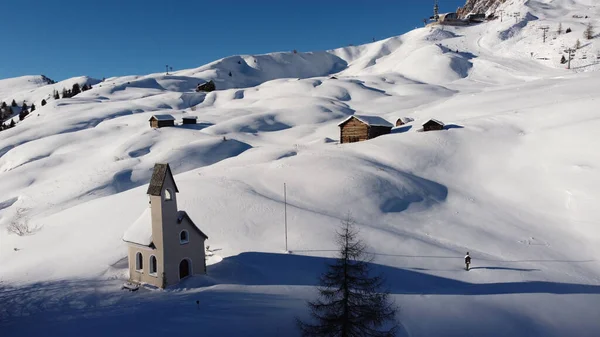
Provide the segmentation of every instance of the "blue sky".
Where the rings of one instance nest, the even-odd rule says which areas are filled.
[[[122,75],[145,74],[163,71],[167,63],[175,69],[194,68],[226,56],[242,54],[256,54],[289,50],[312,51],[331,49],[351,44],[355,45],[404,33],[416,27],[421,27],[423,18],[431,15],[434,0],[349,0],[308,0],[298,1],[278,0],[231,1],[181,0],[156,1],[152,0],[55,0],[3,0],[0,10],[5,19],[0,29],[0,40],[5,49],[0,54],[0,79],[25,75],[44,74],[56,81],[83,74],[98,78]],[[440,0],[441,11],[454,11],[466,0]]]

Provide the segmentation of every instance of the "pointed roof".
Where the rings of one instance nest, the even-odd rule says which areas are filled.
[[[423,126],[427,125],[428,124],[434,123],[439,125],[444,126],[444,123],[436,119],[430,119],[430,120],[423,124]]]
[[[154,119],[160,121],[176,120],[174,119],[176,118],[169,114],[157,114],[159,115],[154,115],[148,120],[150,121]]]
[[[190,223],[191,223],[192,227],[196,229],[199,233],[201,235],[206,239],[208,239],[208,236],[203,232],[200,229],[192,220],[187,213],[187,212],[181,210],[179,211],[178,212],[178,221],[177,219],[178,224],[182,222],[184,218],[187,218]]]
[[[179,192],[171,171],[170,167],[168,163],[156,163],[154,167],[153,173],[148,187],[147,194],[156,196],[160,196],[161,194],[165,179],[166,179],[167,175],[170,176],[173,181],[175,188],[175,192]]]
[[[337,125],[341,126],[353,118],[354,118],[370,126],[379,126],[388,127],[392,128],[394,125],[389,122],[381,117],[377,116],[357,115],[352,115]]]
[[[127,230],[123,235],[122,240],[131,243],[146,246],[153,247],[152,227],[151,210],[149,206],[142,214]],[[197,232],[206,239],[209,237],[195,224],[187,213],[187,212],[181,210],[177,212],[177,223],[179,224],[186,218]]]
[[[151,209],[149,206],[142,214],[127,230],[124,234],[122,238],[125,242],[133,243],[145,246],[150,246],[152,242],[152,236],[151,213]]]

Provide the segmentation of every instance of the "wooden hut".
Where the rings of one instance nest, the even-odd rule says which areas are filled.
[[[216,86],[214,82],[214,81],[211,80],[202,84],[198,84],[196,90],[196,92],[211,92],[215,90],[216,90]]]
[[[161,115],[153,115],[149,120],[151,128],[159,128],[163,127],[174,126],[175,122],[175,118],[171,115],[165,114]]]
[[[183,117],[182,121],[184,125],[187,124],[197,124],[197,116],[185,116],[187,117]]]
[[[435,119],[431,119],[423,125],[423,131],[436,131],[443,130],[445,125],[444,124],[444,123],[440,121]]]
[[[396,122],[396,127],[404,125],[413,121],[414,121],[414,119],[409,117],[400,117],[402,118],[398,118]]]
[[[337,125],[340,127],[340,143],[349,143],[363,141],[377,137],[381,135],[389,134],[394,125],[380,117],[376,116],[352,115]]]

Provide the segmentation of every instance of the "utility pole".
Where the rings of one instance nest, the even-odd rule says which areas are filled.
[[[546,41],[546,35],[549,29],[549,27],[540,27],[542,28],[538,28],[543,31],[543,43],[547,42]]]
[[[164,66],[166,67],[166,75],[170,74],[169,73],[169,66],[168,65]]]
[[[284,183],[284,215],[285,233],[285,251],[288,252],[288,247],[287,228],[287,206],[286,187],[286,183]]]
[[[518,23],[518,19],[520,18],[520,12],[515,12],[513,13],[515,18],[515,22]]]
[[[439,5],[438,0],[435,0],[434,5],[434,17],[435,21],[438,21],[439,19]]]
[[[564,51],[568,53],[568,68],[566,69],[571,69],[571,63],[572,57],[573,55],[571,54],[575,52],[575,49],[572,48],[568,48],[568,49]]]
[[[499,11],[501,18],[501,22],[503,22],[503,16],[504,10],[499,10]]]

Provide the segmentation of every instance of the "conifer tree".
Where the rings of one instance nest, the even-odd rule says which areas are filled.
[[[589,40],[593,39],[594,37],[594,29],[591,23],[589,23],[585,31],[584,32],[584,37]]]
[[[47,103],[45,99],[42,99],[41,104],[41,106],[45,106]]]
[[[71,97],[75,96],[81,92],[80,85],[78,83],[74,83],[76,84],[73,84],[70,97]]]
[[[366,246],[357,237],[358,233],[353,226],[354,222],[349,215],[346,220],[342,222],[341,230],[337,232],[337,241],[339,248],[339,253],[336,260],[320,278],[319,300],[308,302],[314,324],[300,321],[297,322],[303,336],[323,336],[358,337],[369,336],[384,337],[395,336],[398,326],[395,317],[397,309],[389,300],[389,293],[382,290],[384,282],[382,276],[370,276],[371,269],[366,256]]]
[[[35,108],[35,104],[32,103],[31,107],[30,108],[30,112],[31,112],[35,111],[36,107]]]
[[[17,104],[15,100],[13,98],[11,105],[13,107],[17,107]]]
[[[9,128],[10,128],[14,127],[16,123],[15,123],[14,119],[11,119],[11,124],[10,122]]]
[[[6,102],[2,102],[0,106],[0,109],[5,109],[7,106]]]
[[[581,48],[581,43],[579,39],[578,38],[574,47],[576,50],[577,50]]]
[[[22,111],[27,111],[28,109],[28,107],[25,101],[24,100],[21,108]]]

